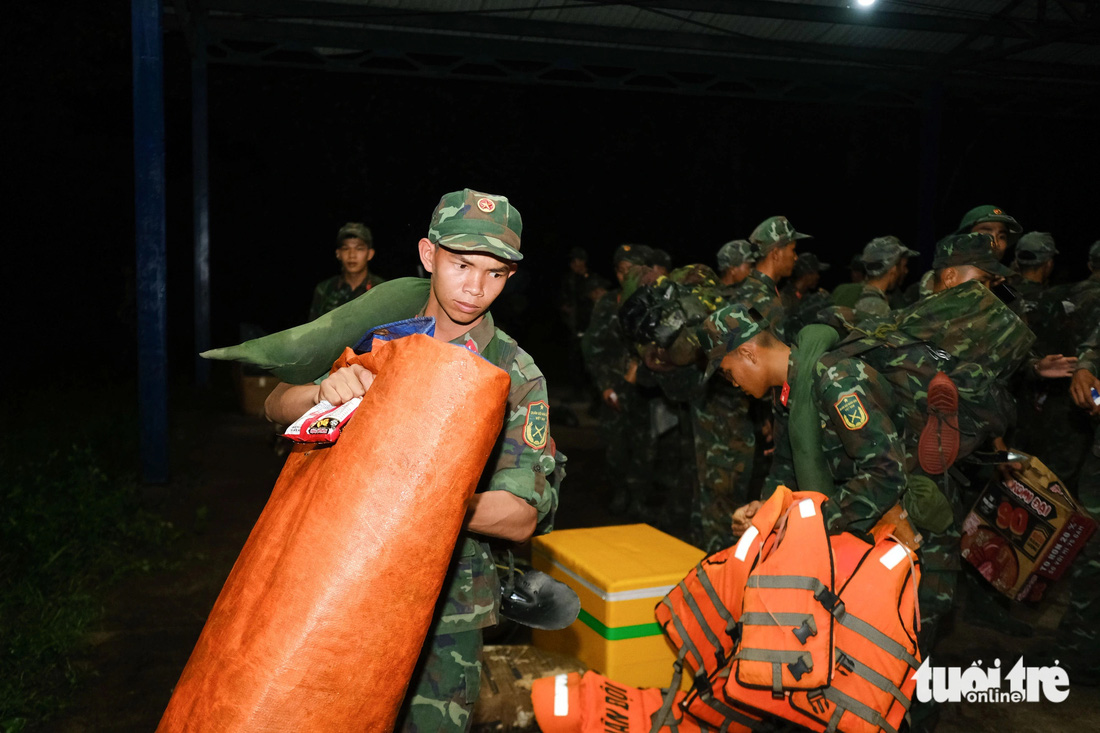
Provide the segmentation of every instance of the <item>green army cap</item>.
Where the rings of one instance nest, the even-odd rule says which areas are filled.
[[[623,244],[616,249],[613,255],[613,267],[618,265],[621,261],[626,261],[636,265],[643,265],[647,264],[648,252],[649,248],[643,245],[633,244]]]
[[[718,368],[722,360],[726,355],[764,330],[767,325],[751,315],[750,310],[739,304],[728,304],[717,309],[697,328],[697,335],[701,348],[707,359],[704,379],[709,379]]]
[[[373,246],[372,234],[371,231],[365,224],[357,222],[348,222],[339,229],[336,239],[337,247],[340,247],[346,239],[353,238],[357,238],[362,240],[369,246]]]
[[[765,220],[756,227],[748,239],[758,249],[761,257],[765,255],[773,249],[784,246],[798,239],[811,238],[812,235],[797,232],[794,227],[785,216],[774,216]]]
[[[1011,275],[1011,270],[998,261],[993,250],[993,239],[989,234],[978,232],[976,233],[953,234],[943,238],[936,245],[932,269],[936,271],[946,267],[965,266],[973,266],[992,274],[1004,277]]]
[[[717,263],[720,272],[732,267],[737,267],[746,262],[751,263],[755,261],[752,244],[748,240],[741,239],[728,242],[721,247],[717,255]]]
[[[812,253],[802,253],[798,255],[798,259],[795,264],[791,276],[795,278],[812,273],[819,273],[828,270],[832,265],[822,262]]]
[[[522,229],[521,214],[511,205],[506,197],[480,192],[468,188],[461,191],[444,194],[433,214],[428,234],[429,240],[450,250],[491,254],[504,260],[517,262],[523,259],[520,249],[520,237]]]
[[[1100,241],[1096,241],[1091,247],[1089,251],[1089,264],[1095,268],[1100,268]]]
[[[898,263],[902,257],[916,257],[920,253],[905,246],[896,236],[889,235],[872,239],[864,248],[860,256],[866,273],[872,277],[880,276]]]
[[[1019,234],[1023,231],[1019,223],[1000,208],[993,205],[982,205],[972,209],[963,216],[958,228],[955,233],[960,234],[969,233],[973,227],[980,223],[991,222],[1001,222],[1006,224],[1011,234]]]
[[[588,258],[588,253],[583,247],[574,247],[569,250],[568,256],[570,260],[579,260],[587,262]]]
[[[1028,267],[1042,264],[1052,259],[1054,255],[1060,254],[1056,248],[1053,236],[1049,233],[1043,232],[1028,232],[1021,237],[1017,243],[1015,255],[1016,262],[1023,266]]]

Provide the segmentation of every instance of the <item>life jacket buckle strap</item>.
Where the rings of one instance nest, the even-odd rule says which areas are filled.
[[[705,669],[700,669],[693,678],[693,688],[699,691],[700,694],[710,694],[712,691],[712,684]]]
[[[841,617],[844,613],[844,603],[838,596],[826,587],[822,587],[814,594],[814,598],[829,612],[836,617]]]
[[[809,637],[817,635],[818,631],[812,615],[804,620],[800,627],[792,629],[792,632],[803,646],[806,644]]]
[[[813,668],[812,658],[805,654],[799,656],[799,658],[797,662],[787,664],[788,669],[797,682],[803,675],[809,673]]]

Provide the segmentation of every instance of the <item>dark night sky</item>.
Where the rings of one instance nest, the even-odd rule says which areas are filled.
[[[425,233],[432,208],[442,193],[467,186],[507,195],[524,215],[525,280],[532,353],[554,350],[544,337],[558,328],[552,307],[567,248],[578,245],[589,249],[595,269],[607,272],[612,248],[626,240],[662,246],[677,263],[711,262],[720,243],[747,235],[759,220],[780,212],[815,237],[806,248],[840,267],[871,237],[892,232],[916,246],[922,122],[918,111],[760,102],[751,100],[216,65],[210,69],[211,264],[214,343],[234,342],[240,321],[278,330],[304,318],[313,284],[335,271],[333,235],[348,220],[365,220],[376,234],[376,271],[391,277],[414,273],[413,244]],[[134,238],[129,23],[127,3],[71,8],[47,3],[15,10],[11,47],[21,62],[5,74],[6,120],[13,128],[7,148],[7,208],[15,217],[7,249],[16,259],[7,276],[20,317],[12,319],[15,342],[33,351],[65,346],[82,350],[104,375],[123,377],[136,371],[133,292]],[[1081,277],[1086,246],[1099,237],[1091,223],[1100,157],[1094,140],[1095,121],[1059,118],[1043,108],[996,116],[982,110],[988,100],[978,96],[944,106],[935,209],[936,234],[948,233],[966,208],[996,202],[1031,229],[1053,231],[1062,252],[1062,278]],[[173,369],[185,378],[192,362],[189,64],[182,36],[168,36],[165,48],[168,150],[169,340]],[[20,360],[4,360],[9,377],[27,368]]]

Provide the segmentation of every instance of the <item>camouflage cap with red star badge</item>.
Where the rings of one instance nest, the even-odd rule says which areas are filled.
[[[517,262],[523,259],[520,249],[520,237],[522,230],[522,220],[519,212],[511,205],[506,197],[480,192],[468,188],[461,191],[444,194],[433,214],[427,238],[434,243],[453,251],[486,253],[508,261]]]

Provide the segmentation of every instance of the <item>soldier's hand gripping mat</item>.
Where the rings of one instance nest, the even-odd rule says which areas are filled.
[[[348,348],[332,368],[358,362],[377,376],[338,442],[328,447],[296,446],[220,594],[162,718],[158,731],[250,731],[389,731],[392,726],[428,628],[466,508],[500,430],[509,386],[508,374],[463,348],[416,335],[378,346],[371,354],[356,355]]]

